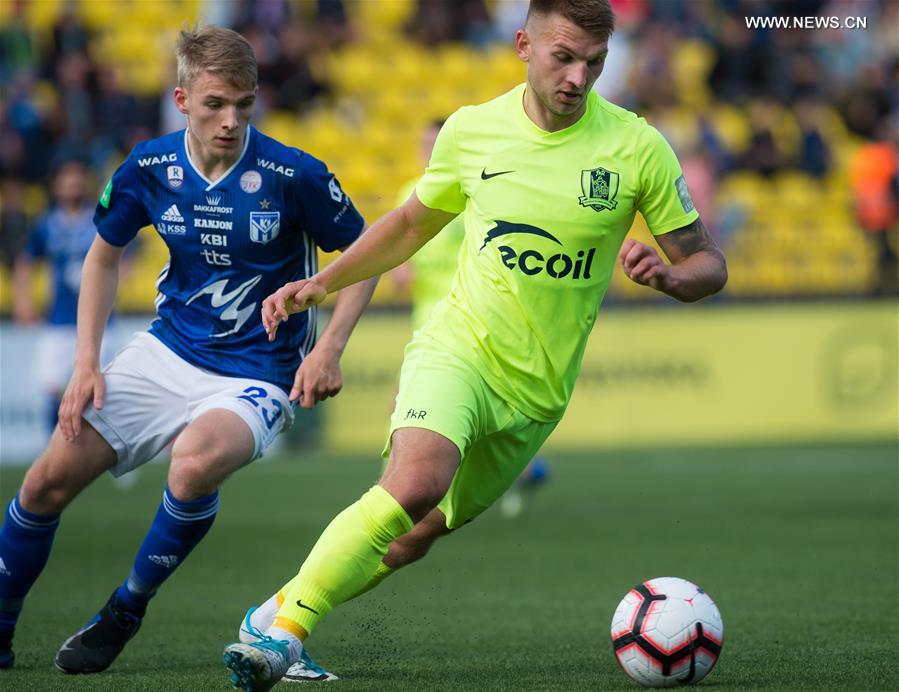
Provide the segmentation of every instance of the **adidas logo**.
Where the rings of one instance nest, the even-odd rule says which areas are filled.
[[[177,205],[173,204],[162,214],[162,220],[166,222],[170,222],[183,223],[184,219],[178,210]]]
[[[178,557],[175,555],[147,555],[148,559],[152,562],[159,565],[170,568],[176,567],[178,563]]]
[[[0,575],[8,576],[12,576],[12,572],[8,570],[1,556],[0,559]]]

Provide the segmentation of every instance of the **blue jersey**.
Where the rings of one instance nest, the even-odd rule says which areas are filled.
[[[265,380],[289,391],[299,362],[313,347],[316,336],[316,310],[295,315],[280,327],[275,342],[268,342],[260,317],[261,302],[285,283],[310,276],[317,271],[317,246],[328,252],[347,246],[361,234],[364,221],[325,164],[307,153],[283,145],[250,127],[240,159],[217,181],[210,181],[194,166],[188,154],[185,130],[139,144],[112,177],[97,207],[95,221],[99,235],[112,245],[122,246],[130,241],[141,227],[152,224],[169,248],[170,259],[157,279],[156,318],[149,331],[187,362],[220,374]]]
[[[89,204],[74,212],[54,207],[38,221],[30,237],[25,252],[29,257],[47,260],[51,270],[52,300],[45,320],[50,324],[61,325],[72,325],[76,324],[78,295],[83,261],[97,232],[92,217],[93,209]]]

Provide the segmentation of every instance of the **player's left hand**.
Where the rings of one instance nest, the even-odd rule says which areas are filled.
[[[297,401],[302,408],[310,409],[318,402],[337,395],[342,387],[342,376],[339,364],[340,353],[332,348],[326,342],[319,342],[302,362],[295,375],[294,383],[289,395],[290,401]]]
[[[662,291],[669,285],[671,277],[671,268],[662,259],[655,248],[631,239],[626,239],[622,246],[618,259],[627,277],[636,283]]]

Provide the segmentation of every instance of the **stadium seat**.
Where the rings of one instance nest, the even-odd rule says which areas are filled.
[[[673,58],[672,72],[679,91],[683,98],[685,103],[695,106],[706,104],[711,100],[712,96],[707,86],[707,77],[713,65],[714,57],[714,51],[708,43],[694,39],[680,41],[674,51]]]
[[[26,22],[32,29],[39,31],[44,31],[52,27],[61,15],[65,4],[64,0],[47,0],[39,2],[28,2],[24,3]]]
[[[748,144],[751,134],[749,124],[743,111],[730,104],[721,103],[712,109],[710,121],[715,134],[725,148],[733,154],[743,151]]]
[[[415,11],[415,0],[391,0],[387,2],[364,2],[356,3],[356,18],[362,27],[378,29],[384,32],[399,32],[404,25],[410,20]]]

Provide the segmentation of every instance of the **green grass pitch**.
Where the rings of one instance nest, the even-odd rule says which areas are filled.
[[[716,599],[726,625],[723,657],[701,687],[709,689],[885,690],[898,688],[897,449],[893,444],[852,446],[624,452],[556,456],[551,480],[519,519],[509,521],[493,510],[438,545],[424,561],[394,576],[376,591],[335,611],[309,641],[313,656],[342,677],[337,690],[577,690],[636,689],[615,664],[609,641],[610,617],[621,596],[636,582],[659,576],[680,576],[699,583]],[[221,647],[233,639],[246,607],[265,598],[290,577],[327,521],[373,482],[379,468],[377,458],[283,457],[242,471],[223,488],[221,512],[211,533],[157,596],[141,631],[110,670],[98,676],[66,677],[52,667],[58,645],[90,617],[129,570],[131,558],[160,500],[165,469],[161,464],[142,469],[136,486],[122,491],[106,477],[87,490],[64,515],[50,562],[27,602],[15,643],[17,667],[0,673],[3,690],[228,690]],[[21,469],[2,469],[0,492],[5,503],[21,481]]]

